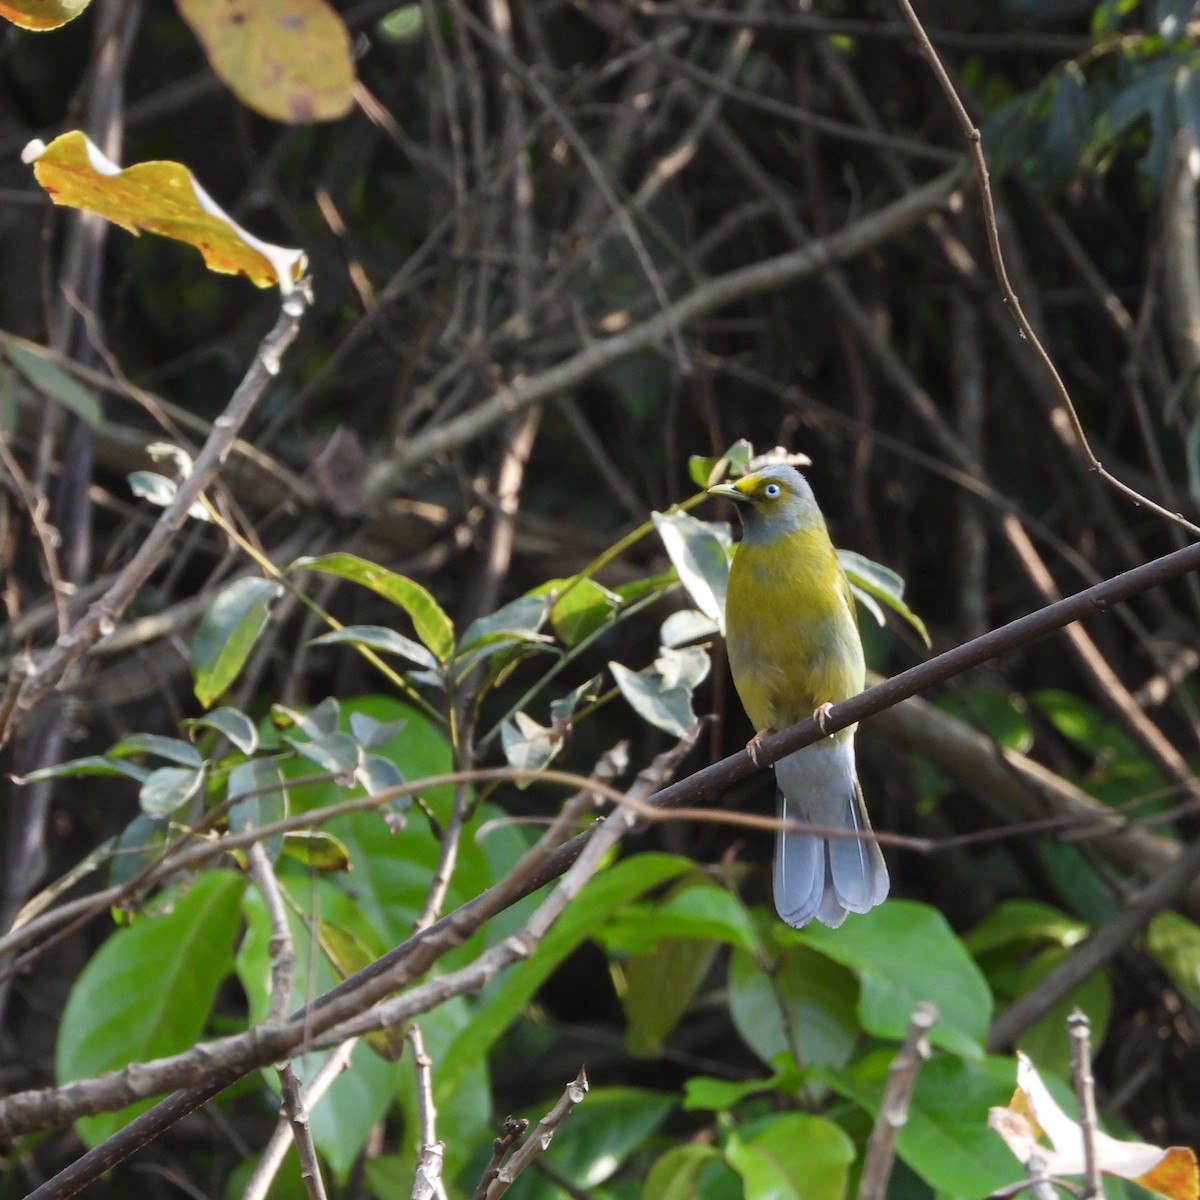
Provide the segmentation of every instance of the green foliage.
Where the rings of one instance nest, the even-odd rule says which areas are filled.
[[[1155,916],[1146,930],[1146,948],[1183,996],[1193,1005],[1200,1004],[1200,927],[1183,916],[1170,911],[1163,911]]]
[[[218,986],[232,972],[234,943],[244,882],[236,873],[214,869],[158,900],[155,915],[145,915],[109,937],[75,982],[62,1019],[56,1052],[56,1075],[62,1081],[86,1078],[133,1063],[184,1051],[197,1040],[206,1027]],[[120,1112],[84,1118],[75,1123],[78,1133],[90,1145],[97,1145],[152,1103],[143,1100]]]
[[[617,860],[590,880],[529,956],[475,994],[452,996],[420,1017],[440,1120],[447,1126],[446,1179],[473,1180],[492,1133],[492,1061],[514,1036],[532,1037],[540,1027],[539,993],[585,945],[601,951],[620,1007],[627,1051],[646,1060],[665,1055],[703,1011],[720,1010],[755,1068],[742,1080],[693,1075],[677,1095],[598,1082],[553,1141],[547,1161],[576,1187],[611,1196],[680,1195],[714,1198],[843,1196],[880,1101],[888,1066],[917,1004],[931,999],[941,1014],[930,1038],[940,1051],[923,1072],[898,1151],[916,1186],[948,1195],[977,1195],[1012,1178],[1007,1152],[986,1128],[986,1109],[1012,1091],[1013,1063],[983,1056],[992,1009],[1029,989],[1085,931],[1080,922],[1047,908],[1003,907],[962,941],[932,907],[898,899],[834,929],[791,930],[762,909],[748,909],[731,885],[741,869],[702,874],[686,857],[644,852]],[[546,583],[470,624],[461,635],[424,587],[350,554],[300,560],[293,569],[318,570],[370,590],[411,622],[413,639],[382,623],[336,628],[313,640],[318,646],[398,662],[382,670],[408,699],[365,696],[301,707],[274,704],[268,723],[226,706],[188,723],[193,740],[134,735],[105,754],[55,769],[55,774],[103,772],[137,781],[145,813],[127,832],[148,844],[131,862],[145,866],[172,813],[225,802],[231,832],[272,831],[263,841],[284,893],[297,961],[290,1011],[406,939],[422,909],[441,854],[439,835],[457,810],[464,823],[442,907],[457,908],[505,876],[530,840],[473,788],[419,783],[455,768],[457,715],[499,703],[507,709],[480,739],[532,777],[563,753],[575,726],[618,693],[648,725],[677,735],[692,727],[696,695],[709,670],[708,643],[720,626],[730,550],[729,529],[675,510],[658,515],[621,546],[657,530],[673,571],[609,589],[591,578],[608,556],[580,574]],[[208,988],[195,1007],[202,1025],[216,985],[232,968],[238,901],[244,926],[235,966],[255,1023],[267,1012],[271,931],[261,897],[228,872],[206,875],[168,917],[143,918],[109,944],[79,983],[59,1057],[63,1071],[85,1072],[112,1011],[94,1003],[93,969],[109,980],[135,970],[137,938],[178,925],[209,891],[224,900],[212,943],[176,937],[170,957],[176,975]],[[419,1122],[418,1096],[398,1029],[366,1038],[312,1117],[313,1140],[335,1179],[348,1179],[374,1126],[391,1115],[410,1146]],[[229,689],[266,627],[275,583],[245,580],[222,596],[202,626],[193,655],[198,690],[212,699]],[[660,623],[658,657],[641,671],[610,660],[613,688],[568,674],[600,637],[672,592],[685,603]],[[897,575],[857,555],[842,560],[865,605],[882,618],[885,605],[922,632]],[[452,971],[519,929],[532,900],[503,913],[439,962],[433,972]],[[1027,745],[1030,724],[1012,704],[979,690],[964,703],[1009,745]],[[1113,739],[1093,715],[1046,696],[1039,703],[1065,735],[1097,752]],[[1101,1032],[1110,1002],[1104,982],[1088,981],[1071,1000],[1087,1004]],[[657,1133],[683,1120],[706,1122],[708,1143],[679,1145]],[[557,1185],[530,1172],[511,1191],[527,1200],[558,1198]],[[408,1159],[384,1156],[367,1163],[367,1177],[382,1189]],[[1026,1043],[1052,1066],[1059,1061],[1050,1018]],[[117,1042],[105,1063],[145,1056],[149,1048]],[[300,1077],[310,1079],[327,1055],[298,1059]],[[364,810],[325,815],[349,797],[361,798]],[[709,472],[741,460],[735,446]],[[418,785],[420,810],[412,809],[407,780]],[[531,714],[544,703],[547,724]]]
[[[1181,134],[1200,142],[1200,63],[1185,28],[1193,6],[1186,0],[1164,0],[1154,6],[1145,30],[1122,29],[1139,6],[1128,0],[1106,0],[1095,9],[1092,27],[1094,44],[1088,52],[1055,68],[1031,91],[1004,103],[987,121],[984,144],[997,169],[1019,168],[1032,188],[1048,200],[1067,182],[1080,174],[1107,170],[1123,151],[1139,159],[1139,172],[1150,190],[1157,193],[1167,184],[1173,148]]]
[[[47,352],[33,344],[14,339],[4,341],[3,354],[29,384],[92,426],[100,425],[103,414],[95,396],[48,356]]]
[[[279,584],[259,578],[247,577],[234,581],[225,587],[207,611],[193,639],[190,664],[193,674],[197,699],[207,707],[223,695],[243,669],[253,647],[266,626],[271,605],[283,591]]]
[[[1084,922],[1048,905],[1026,900],[1013,900],[1000,905],[971,931],[964,941],[986,975],[998,1002],[1005,1005],[1030,991],[1086,937],[1090,929]],[[1093,972],[1019,1039],[1018,1045],[1040,1068],[1067,1076],[1070,1063],[1069,1046],[1063,1035],[1068,1015],[1077,1007],[1090,1018],[1093,1040],[1098,1046],[1103,1041],[1112,1004],[1111,987],[1104,971]]]
[[[801,935],[805,943],[858,972],[862,990],[858,1010],[863,1028],[879,1037],[901,1039],[917,1004],[930,998],[938,1005],[939,1021],[931,1033],[932,1042],[967,1058],[979,1058],[992,1011],[992,997],[983,976],[941,914],[926,906],[894,899],[837,931],[814,925]],[[922,965],[918,975],[911,969],[917,961]]]
[[[730,1136],[725,1148],[727,1161],[741,1177],[747,1197],[770,1197],[782,1200],[837,1200],[845,1194],[849,1164],[853,1161],[855,1150],[852,1142],[837,1125],[823,1118],[796,1113],[751,1122]]]
[[[448,658],[453,648],[455,635],[453,624],[427,590],[415,581],[387,570],[361,557],[346,553],[332,553],[324,556],[298,559],[293,565],[293,570],[311,570],[331,574],[367,587],[407,613],[412,621],[420,641],[442,663]]]

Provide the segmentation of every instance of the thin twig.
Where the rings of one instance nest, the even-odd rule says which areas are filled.
[[[973,122],[909,0],[895,0],[923,54],[929,63],[966,139],[977,178],[983,212],[985,232],[995,274],[1005,301],[1019,329],[1041,363],[1070,421],[1080,449],[1088,461],[1089,467],[1110,485],[1135,503],[1180,526],[1200,538],[1200,527],[1142,495],[1106,470],[1094,453],[1070,395],[1050,355],[1036,334],[1010,281],[1001,246],[988,166],[982,148],[982,134]]]
[[[278,1075],[281,1083],[282,1107],[288,1129],[295,1144],[300,1165],[300,1175],[308,1200],[326,1200],[326,1192],[312,1136],[308,1110],[304,1102],[299,1081],[290,1062],[286,1062],[278,1068]]]
[[[171,502],[166,506],[129,563],[120,572],[110,588],[40,660],[34,673],[25,680],[15,702],[13,718],[0,733],[0,746],[10,737],[15,724],[49,695],[69,671],[119,619],[166,554],[187,521],[190,510],[221,467],[239,431],[273,378],[278,374],[280,358],[299,333],[300,322],[310,302],[307,288],[300,285],[285,298],[274,328],[264,338],[248,370],[194,462],[190,475],[181,481]]]
[[[582,1066],[577,1076],[565,1089],[563,1094],[550,1111],[542,1117],[533,1131],[508,1161],[500,1168],[486,1193],[486,1200],[496,1200],[505,1193],[522,1171],[547,1149],[555,1133],[562,1122],[585,1097],[589,1087],[585,1070]]]
[[[267,1018],[270,1024],[284,1021],[291,1007],[294,978],[295,953],[285,906],[277,878],[261,841],[250,844],[247,850],[249,873],[263,900],[270,928],[268,947],[271,974]]]
[[[930,1054],[928,1033],[939,1017],[936,1005],[927,1001],[919,1004],[913,1012],[904,1042],[890,1064],[888,1077],[877,1118],[867,1144],[857,1200],[883,1200],[894,1163],[896,1141],[900,1130],[907,1121],[908,1109],[918,1073]]]
[[[432,1072],[432,1061],[427,1054],[419,1025],[413,1023],[406,1029],[406,1037],[411,1047],[417,1086],[417,1099],[420,1127],[420,1147],[411,1196],[412,1200],[445,1200],[445,1189],[441,1178],[445,1145],[437,1136],[437,1114],[433,1095]]]
[[[271,976],[266,1024],[278,1025],[285,1021],[292,1002],[295,956],[285,903],[271,863],[261,842],[254,842],[247,850],[249,873],[263,900],[270,928],[268,947]],[[309,1200],[325,1200],[325,1191],[300,1084],[290,1060],[276,1067],[281,1089],[283,1120],[280,1128],[288,1132],[296,1147],[302,1181]],[[272,1175],[267,1175],[263,1183],[264,1193]]]
[[[494,1139],[489,1163],[483,1172],[471,1200],[487,1200],[487,1189],[498,1174],[501,1165],[512,1146],[525,1134],[529,1124],[527,1119],[508,1116],[503,1123],[500,1136]]]
[[[1097,1118],[1091,1056],[1089,1019],[1081,1009],[1075,1008],[1069,1016],[1067,1024],[1071,1047],[1071,1071],[1079,1112],[1079,1123],[1082,1137],[1084,1164],[1084,1190],[1082,1200],[1103,1200],[1104,1195],[1096,1144]]]
[[[280,1122],[263,1151],[240,1200],[264,1200],[284,1160],[289,1146],[293,1144],[292,1132],[287,1122]],[[350,1039],[332,1051],[311,1082],[302,1092],[302,1103],[306,1111],[311,1112],[349,1062],[351,1054],[357,1042]]]
[[[673,328],[680,328],[699,317],[749,296],[787,286],[867,250],[924,219],[930,211],[948,204],[960,187],[962,170],[958,167],[824,239],[707,280],[671,304],[668,309],[587,346],[574,355],[534,375],[499,386],[496,394],[459,416],[419,433],[396,448],[395,454],[375,468],[366,484],[367,504],[374,503],[420,465],[463,446],[522,409],[574,387],[598,371],[636,352],[654,346]]]

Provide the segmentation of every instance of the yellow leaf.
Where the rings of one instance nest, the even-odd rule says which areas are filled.
[[[82,132],[75,131],[58,136],[49,146],[32,141],[23,153],[24,161],[33,163],[36,178],[55,203],[95,212],[135,234],[145,230],[197,246],[210,270],[243,275],[262,288],[276,283],[287,293],[303,272],[306,260],[303,251],[265,243],[240,227],[213,201],[185,167],[170,161],[149,161],[122,170],[104,155]]]
[[[7,19],[21,28],[32,31],[46,31],[56,29],[74,19],[88,7],[90,0],[0,0],[0,16]]]
[[[1149,1190],[1175,1200],[1197,1200],[1199,1190],[1196,1154],[1188,1147],[1172,1147],[1167,1152],[1163,1160],[1148,1172],[1134,1178],[1135,1182]]]
[[[243,103],[268,118],[294,124],[336,119],[347,114],[353,102],[355,75],[349,34],[342,20],[326,0],[177,0],[178,9],[204,48],[213,70]]]

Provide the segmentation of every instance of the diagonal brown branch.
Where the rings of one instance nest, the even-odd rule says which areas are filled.
[[[119,619],[166,554],[187,521],[189,511],[220,468],[247,418],[278,371],[281,357],[296,337],[310,299],[303,285],[286,296],[274,327],[264,338],[250,366],[221,417],[214,422],[213,431],[196,458],[190,475],[182,482],[129,563],[122,570],[109,588],[38,663],[36,669],[21,685],[8,726],[0,731],[0,746],[8,739],[15,725],[57,687],[69,671]]]

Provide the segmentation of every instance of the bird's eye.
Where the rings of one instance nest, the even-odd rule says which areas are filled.
[[[764,495],[768,498],[773,499],[779,497],[781,493],[781,486],[773,482],[767,484],[764,489]]]

